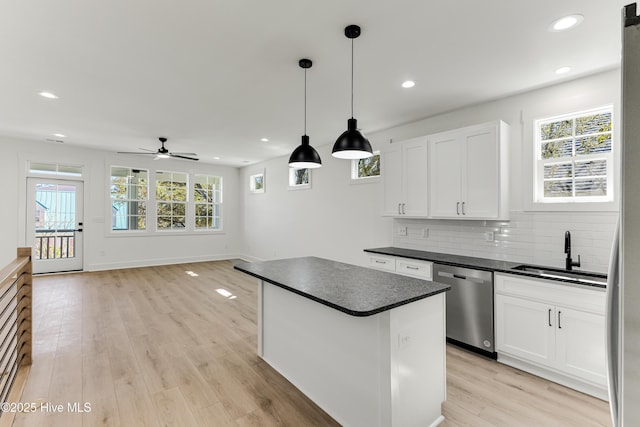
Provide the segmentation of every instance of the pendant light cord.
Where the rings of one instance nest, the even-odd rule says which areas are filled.
[[[352,42],[351,51],[351,118],[353,118],[353,113],[354,107],[353,109],[354,99],[354,40],[352,37],[351,42]]]
[[[304,72],[304,132],[305,136],[307,134],[306,129],[307,131],[307,70],[305,67]]]

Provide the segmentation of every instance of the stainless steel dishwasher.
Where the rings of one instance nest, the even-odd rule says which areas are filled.
[[[494,333],[493,280],[493,272],[438,264],[434,264],[433,271],[433,281],[451,285],[451,290],[446,293],[446,334],[449,341],[491,357],[495,358]]]

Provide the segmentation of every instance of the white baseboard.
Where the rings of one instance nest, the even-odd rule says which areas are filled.
[[[234,259],[244,259],[243,256],[236,254],[210,254],[199,256],[162,258],[134,260],[130,261],[106,263],[96,263],[90,264],[85,267],[84,271],[98,271],[145,267],[164,265],[180,264],[197,262],[218,261]]]
[[[83,271],[89,272],[133,268],[147,267],[163,265],[181,264],[197,262],[218,261],[237,259],[249,262],[254,262],[265,261],[262,259],[251,256],[242,254],[210,254],[200,256],[145,259],[122,262],[100,263],[93,263],[86,266]]]

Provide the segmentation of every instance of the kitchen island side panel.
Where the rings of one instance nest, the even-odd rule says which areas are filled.
[[[261,285],[261,328],[262,358],[340,423],[346,426],[422,426],[437,425],[441,420],[441,403],[444,399],[444,294],[440,294],[370,316],[351,316],[263,281]]]

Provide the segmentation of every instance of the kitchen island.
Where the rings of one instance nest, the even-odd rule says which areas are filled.
[[[261,262],[238,262],[234,268],[259,279],[258,294],[258,355],[262,358],[341,424],[347,426],[436,426],[442,421],[441,404],[446,395],[445,358],[445,292],[450,286],[314,257],[305,257]]]

